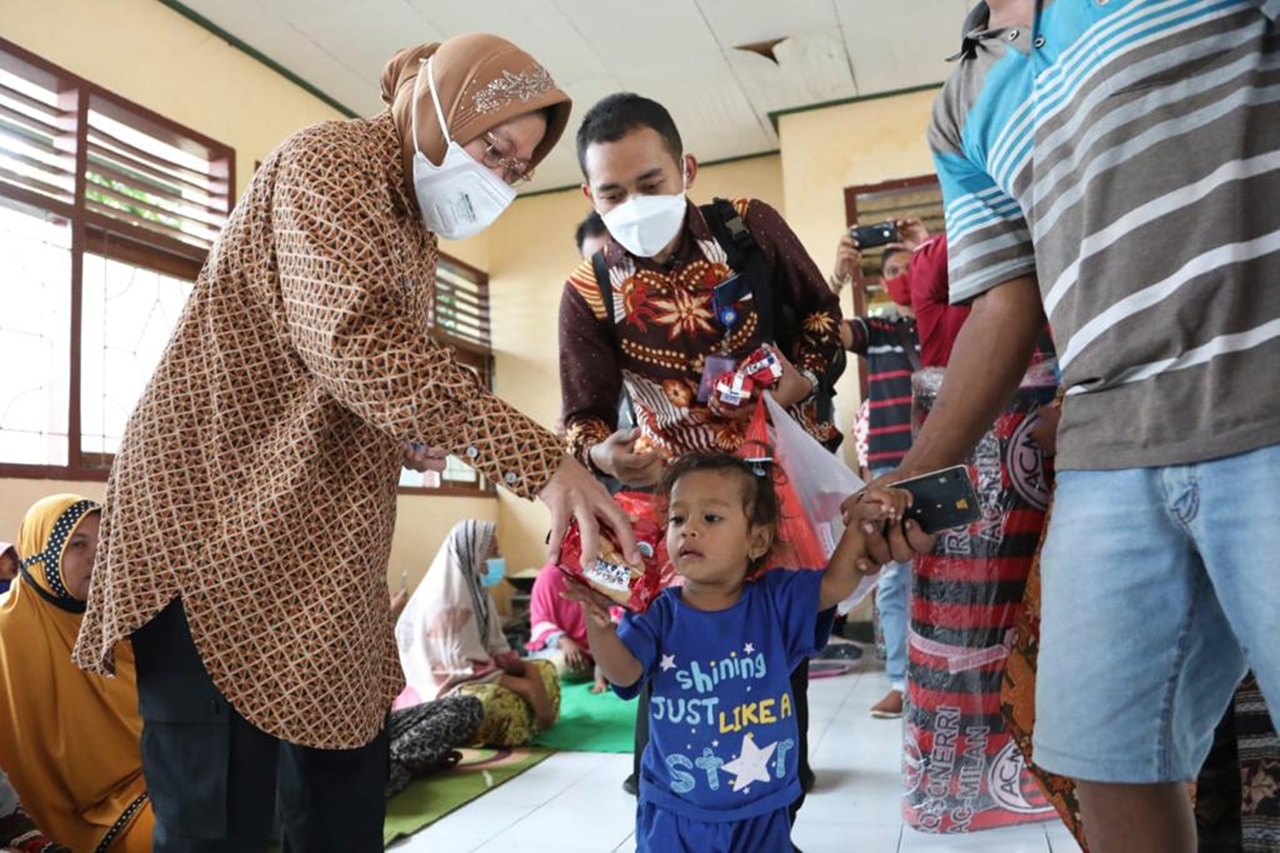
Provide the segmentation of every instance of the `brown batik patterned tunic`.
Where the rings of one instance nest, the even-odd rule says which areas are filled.
[[[746,422],[716,418],[696,398],[706,356],[725,352],[739,360],[761,343],[754,302],[740,303],[740,317],[728,336],[712,309],[712,288],[731,274],[722,247],[717,243],[697,206],[690,203],[682,240],[670,262],[662,265],[630,255],[611,239],[604,250],[613,289],[614,317],[608,320],[591,260],[583,262],[567,280],[560,305],[561,386],[569,452],[590,466],[589,450],[617,428],[617,403],[623,382],[630,395],[641,431],[655,449],[670,456],[692,451],[735,451],[743,444]],[[761,201],[741,199],[733,202],[763,254],[775,293],[795,308],[801,329],[794,366],[831,379],[842,354],[838,331],[841,318],[838,301],[791,229],[773,208]],[[802,425],[822,443],[838,443],[839,433],[830,422],[820,422],[812,399],[792,409]]]
[[[395,519],[396,487],[404,440],[444,445],[523,497],[539,492],[563,457],[555,436],[483,390],[427,332],[427,308],[433,294],[437,248],[405,190],[400,143],[388,113],[369,120],[325,123],[303,130],[282,144],[263,164],[209,256],[170,344],[131,420],[108,484],[100,550],[75,658],[87,671],[109,672],[113,647],[180,595],[198,651],[216,686],[249,722],[271,735],[313,748],[354,748],[373,739],[403,681],[390,621],[385,576]]]

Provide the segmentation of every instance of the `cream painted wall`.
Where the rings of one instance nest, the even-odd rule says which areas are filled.
[[[932,90],[783,115],[779,121],[782,167],[788,222],[824,272],[833,269],[837,243],[845,226],[844,188],[933,173],[933,164],[925,136],[936,91]],[[847,435],[861,399],[855,357],[851,356],[851,363],[837,387],[837,419]],[[852,440],[846,440],[842,448],[849,466],[857,469]],[[846,294],[841,305],[847,316],[853,312],[851,295]]]
[[[443,240],[439,241],[439,251],[444,254],[484,271],[488,271],[490,267],[489,244],[491,239],[489,234],[483,233],[463,241],[453,241]]]
[[[497,394],[552,429],[560,414],[557,331],[559,304],[565,278],[579,262],[573,242],[573,230],[591,208],[578,189],[518,200],[488,233]],[[780,158],[773,154],[699,169],[689,196],[700,204],[718,196],[759,198],[781,209],[783,199]],[[541,503],[529,503],[500,490],[499,530],[510,571],[542,564],[548,517]]]
[[[154,0],[108,0],[104,2],[47,0],[6,4],[0,20],[0,36],[107,89],[236,149],[238,193],[251,178],[254,160],[261,160],[283,139],[299,128],[325,119],[343,118],[338,112],[248,56]],[[398,587],[402,570],[408,572],[411,586],[417,583],[453,522],[464,518],[497,519],[498,505],[496,498],[452,498],[406,495],[399,498],[397,526],[388,573],[392,586]],[[48,494],[67,491],[101,499],[103,483],[0,479],[0,540],[15,538],[23,514],[32,503]],[[475,239],[443,246],[444,250],[481,269],[488,267],[487,239]]]
[[[21,521],[29,507],[40,499],[50,495],[67,493],[80,495],[98,501],[102,500],[105,487],[104,482],[76,482],[51,480],[0,479],[0,541],[16,542]]]

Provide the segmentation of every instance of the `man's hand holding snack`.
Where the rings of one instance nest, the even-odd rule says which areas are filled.
[[[773,351],[782,367],[782,375],[773,391],[774,401],[785,408],[793,406],[807,399],[818,390],[813,379],[800,372],[786,357],[782,352],[775,347]]]
[[[717,380],[713,394],[708,405],[713,414],[724,419],[741,420],[751,417],[754,409],[750,404],[766,390],[771,390],[775,401],[784,407],[791,407],[805,400],[816,391],[816,378],[797,370],[781,350],[771,344],[764,344],[741,361],[733,371],[727,372]]]

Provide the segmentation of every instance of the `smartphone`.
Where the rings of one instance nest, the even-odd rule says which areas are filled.
[[[925,533],[933,533],[952,528],[965,526],[978,520],[981,514],[977,496],[966,465],[958,465],[914,478],[893,483],[892,487],[909,491],[914,497],[913,504],[905,512],[906,517],[916,520]]]
[[[867,226],[860,226],[849,229],[849,234],[858,244],[859,249],[873,248],[900,241],[898,231],[894,222],[885,222],[879,224]]]

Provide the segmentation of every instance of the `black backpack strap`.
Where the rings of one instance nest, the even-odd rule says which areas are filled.
[[[592,263],[595,280],[605,309],[605,324],[616,348],[620,351],[620,341],[615,323],[613,291],[603,248],[592,255]],[[629,418],[632,427],[639,423],[633,402],[624,383],[619,398],[619,412],[620,420],[624,412]],[[613,494],[622,489],[622,484],[611,478],[602,477],[601,480]]]
[[[791,356],[788,342],[778,340],[778,329],[787,327],[779,322],[778,312],[782,306],[775,303],[770,274],[758,245],[734,205],[726,199],[716,197],[710,204],[702,205],[700,209],[709,227],[726,254],[729,267],[747,279],[751,288],[762,340],[779,344]]]
[[[800,320],[794,308],[783,298],[775,298],[771,273],[763,254],[740,214],[731,202],[722,198],[716,198],[710,203],[699,207],[712,233],[726,253],[728,264],[736,272],[748,279],[755,302],[762,340],[779,346],[788,358],[795,358],[795,344],[798,337]],[[845,354],[842,347],[829,376],[821,377],[816,399],[819,419],[831,421],[834,414],[834,382],[845,370]]]
[[[605,321],[616,339],[616,330],[614,326],[614,306],[611,282],[603,248],[592,255],[592,264],[597,287],[601,295],[605,311]]]

